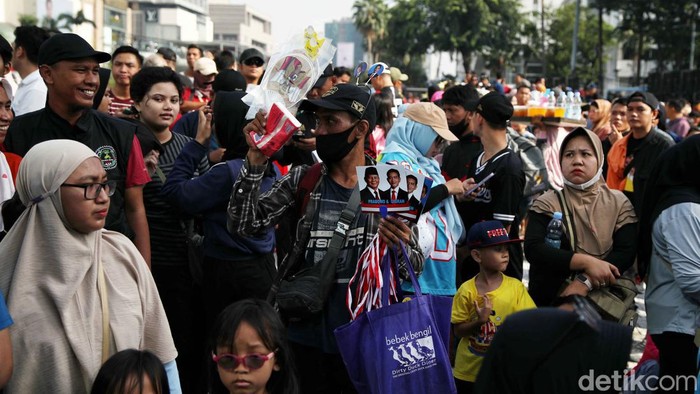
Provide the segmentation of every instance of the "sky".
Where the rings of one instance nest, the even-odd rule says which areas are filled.
[[[352,17],[352,6],[355,0],[293,0],[289,1],[271,0],[233,0],[232,4],[247,4],[253,9],[269,17],[272,22],[272,34],[276,44],[282,43],[288,38],[296,34],[301,34],[308,25],[312,25],[317,32],[323,32],[325,23],[347,17]]]

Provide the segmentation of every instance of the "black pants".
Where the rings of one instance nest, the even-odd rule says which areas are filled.
[[[664,332],[661,334],[652,335],[652,338],[659,351],[659,379],[663,378],[663,382],[659,382],[661,387],[668,388],[671,381],[680,382],[680,387],[674,387],[674,389],[665,391],[659,388],[657,392],[690,393],[695,393],[695,387],[689,387],[685,390],[685,381],[692,383],[696,381],[691,377],[696,377],[698,372],[697,364],[698,348],[694,343],[694,336],[686,334],[671,332]]]
[[[290,342],[296,367],[300,381],[300,392],[304,394],[340,394],[357,393],[350,379],[340,354],[332,354],[324,353],[318,348],[307,346],[292,342]]]
[[[204,316],[202,310],[201,291],[195,286],[188,265],[176,266],[153,265],[151,271],[167,316],[175,346],[178,352],[177,363],[183,393],[195,393],[199,391],[195,389],[200,379],[201,363],[200,355],[204,352],[205,336],[203,325]]]
[[[474,390],[474,382],[471,382],[465,381],[455,378],[455,383],[457,390],[457,394],[472,394]]]

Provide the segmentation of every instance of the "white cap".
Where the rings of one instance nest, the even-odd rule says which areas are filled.
[[[218,74],[217,68],[215,62],[211,59],[206,57],[202,57],[196,61],[193,67],[194,71],[198,71],[202,74],[205,75]]]

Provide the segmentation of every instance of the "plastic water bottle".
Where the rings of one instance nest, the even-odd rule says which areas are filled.
[[[562,212],[554,212],[552,220],[549,223],[547,227],[545,239],[545,244],[550,247],[558,250],[561,246],[561,242],[563,231]]]
[[[573,92],[569,91],[568,93],[567,91],[567,96],[565,102],[565,117],[568,118],[573,118],[574,113],[573,108],[574,95]]]
[[[573,104],[572,106],[573,110],[573,114],[572,118],[579,120],[581,119],[582,112],[581,109],[582,102],[580,92],[576,92],[574,95]]]

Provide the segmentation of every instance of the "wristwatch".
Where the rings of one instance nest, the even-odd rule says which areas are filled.
[[[576,275],[576,280],[580,281],[581,283],[585,284],[589,291],[592,291],[593,289],[592,283],[591,282],[588,277],[580,273]]]

